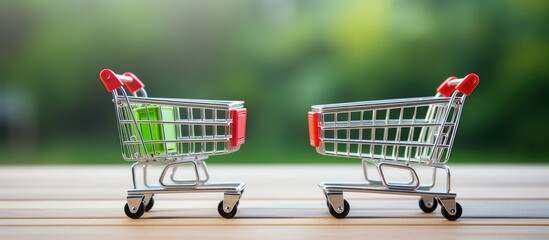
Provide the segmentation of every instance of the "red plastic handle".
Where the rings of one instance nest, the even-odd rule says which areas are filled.
[[[459,79],[453,76],[447,79],[437,88],[437,92],[446,97],[448,97],[452,95],[454,91],[458,91],[467,96],[471,94],[479,83],[479,78],[476,74],[472,73],[461,79]]]
[[[308,117],[309,135],[310,145],[314,147],[318,147],[320,142],[319,135],[319,127],[318,123],[319,113],[317,112],[310,112],[308,113]]]
[[[125,84],[127,88],[132,94],[138,91],[143,88],[144,88],[144,84],[132,73],[128,72],[125,72],[123,75],[131,78],[131,81],[124,81]]]
[[[448,78],[437,88],[437,92],[446,97],[450,97],[455,90],[455,87],[450,85],[449,82],[458,78],[454,76],[452,76]]]
[[[478,84],[479,82],[479,78],[476,74],[472,73],[470,74],[469,74],[456,86],[456,90],[460,91],[463,94],[467,96],[469,96],[474,90]]]
[[[118,88],[123,86],[123,84],[121,80],[120,80],[112,70],[108,69],[103,69],[100,73],[100,78],[107,90],[110,92]]]
[[[238,109],[232,110],[232,118],[233,122],[232,137],[231,142],[233,147],[240,146],[238,145],[244,144],[245,140],[246,124],[247,113],[247,109],[243,108],[242,109]]]
[[[123,75],[119,75],[115,73],[109,69],[103,69],[100,73],[100,78],[103,83],[108,91],[110,92],[117,88],[122,87],[124,84],[132,94],[138,91],[144,87],[144,84],[133,74],[129,72],[124,73]]]

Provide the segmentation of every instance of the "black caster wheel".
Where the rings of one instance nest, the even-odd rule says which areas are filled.
[[[347,200],[344,200],[344,211],[341,213],[337,213],[331,204],[327,201],[328,208],[331,215],[334,217],[339,219],[344,218],[347,216],[350,211],[350,206]]]
[[[219,201],[221,202],[218,205],[218,212],[223,218],[227,218],[228,219],[232,218],[236,215],[237,211],[237,206],[238,204],[235,205],[231,211],[232,212],[226,213],[223,209],[223,201]]]
[[[462,208],[460,204],[456,202],[456,212],[454,215],[450,215],[450,214],[443,206],[441,209],[442,214],[447,220],[454,221],[460,218],[462,214]]]
[[[129,206],[126,202],[124,209],[125,213],[129,218],[136,219],[140,218],[145,212],[145,207],[143,202],[141,202],[137,211],[138,212],[133,213],[130,211]]]
[[[419,202],[419,206],[422,211],[426,213],[431,213],[436,210],[437,206],[438,208],[438,203],[436,199],[433,199],[432,206],[427,206],[422,197],[421,199],[420,197]]]
[[[155,198],[151,197],[148,203],[145,208],[146,213],[147,212],[151,210],[153,208],[154,204],[154,199]]]

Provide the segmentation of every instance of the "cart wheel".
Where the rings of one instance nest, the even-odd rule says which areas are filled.
[[[453,221],[459,219],[462,214],[462,208],[460,204],[456,202],[456,213],[454,215],[450,215],[447,210],[443,207],[441,209],[442,215],[447,219],[451,221]]]
[[[237,205],[236,203],[231,212],[227,213],[223,210],[223,201],[219,201],[221,202],[218,205],[218,212],[222,217],[227,218],[227,219],[232,218],[236,215],[237,209]]]
[[[129,218],[136,219],[140,218],[145,212],[145,207],[143,202],[141,202],[139,206],[138,210],[136,213],[132,213],[129,208],[129,204],[128,206],[127,202],[124,208],[125,213]]]
[[[426,206],[425,202],[424,202],[423,198],[420,198],[419,201],[419,206],[422,211],[426,213],[432,213],[438,207],[438,203],[436,199],[433,199],[432,206],[430,207]]]
[[[147,212],[151,210],[153,208],[154,204],[154,199],[155,198],[151,197],[148,203],[145,208],[146,213]]]
[[[341,213],[337,213],[331,204],[327,201],[328,208],[331,215],[334,217],[339,219],[344,218],[347,216],[350,211],[350,206],[347,200],[344,200],[344,211]]]

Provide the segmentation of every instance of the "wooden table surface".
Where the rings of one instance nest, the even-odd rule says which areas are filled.
[[[516,165],[452,165],[453,187],[464,210],[462,217],[458,221],[451,222],[442,217],[439,209],[430,214],[422,213],[417,204],[417,197],[358,193],[344,195],[351,205],[351,212],[346,219],[335,219],[328,213],[324,196],[317,184],[323,181],[362,181],[360,165],[212,165],[210,169],[213,181],[246,181],[246,191],[241,200],[236,217],[232,219],[223,219],[218,215],[216,207],[222,197],[222,193],[156,195],[154,208],[137,221],[126,217],[123,211],[126,194],[125,190],[130,187],[130,166],[64,166],[0,167],[0,239],[121,239],[128,238],[143,239],[160,238],[199,239],[402,239],[549,239],[549,165],[520,166]]]

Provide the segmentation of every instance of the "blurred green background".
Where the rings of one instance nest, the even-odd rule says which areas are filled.
[[[97,78],[101,69],[110,68],[117,72],[132,71],[144,82],[150,96],[213,99],[244,100],[249,111],[246,143],[238,153],[212,158],[213,163],[343,163],[356,161],[319,156],[308,143],[307,112],[313,104],[435,95],[435,88],[450,75],[463,76],[471,72],[479,74],[481,83],[465,105],[451,163],[549,163],[549,120],[547,95],[549,72],[549,1],[542,1],[304,1],[282,0],[244,1],[106,1],[0,1],[0,164],[122,164],[111,96]]]

